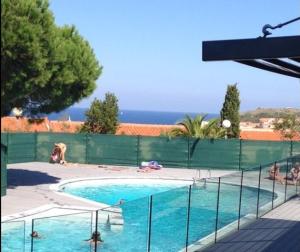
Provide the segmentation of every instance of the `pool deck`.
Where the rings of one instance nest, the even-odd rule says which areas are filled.
[[[199,171],[194,169],[163,168],[160,170],[154,170],[150,172],[138,172],[136,167],[106,166],[102,165],[70,164],[66,166],[57,164],[52,164],[40,162],[34,162],[30,163],[26,163],[12,164],[8,165],[8,184],[7,195],[1,198],[1,219],[9,217],[9,219],[18,216],[18,213],[27,211],[49,205],[54,205],[64,207],[85,207],[94,210],[99,209],[100,205],[97,203],[81,200],[63,195],[50,189],[50,185],[54,185],[66,180],[86,178],[141,178],[180,179],[191,180],[195,177],[199,178]],[[211,177],[219,177],[233,172],[231,171],[219,170],[217,171],[211,170]],[[201,178],[209,176],[207,170],[201,170],[200,175]]]
[[[242,252],[249,252],[253,251],[258,252],[285,252],[283,251],[295,252],[300,251],[300,196],[297,196],[271,211],[256,221],[237,232],[217,242],[217,243],[206,249],[200,251],[211,252],[220,252],[224,251],[229,252],[237,251]]]

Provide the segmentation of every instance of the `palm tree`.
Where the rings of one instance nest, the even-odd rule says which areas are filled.
[[[202,115],[197,115],[194,119],[192,118],[188,115],[186,115],[185,119],[177,124],[178,125],[183,127],[178,127],[173,129],[166,133],[170,137],[174,137],[181,136],[185,137],[204,138],[221,138],[225,136],[225,129],[219,126],[219,119],[214,119],[210,120],[206,123],[205,124],[205,119],[207,115],[201,116]]]

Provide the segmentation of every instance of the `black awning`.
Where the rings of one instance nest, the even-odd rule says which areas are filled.
[[[218,61],[231,60],[254,67],[292,77],[300,78],[300,36],[287,36],[285,37],[273,37],[271,38],[261,37],[254,39],[223,40],[215,41],[203,41],[202,50],[202,61]]]

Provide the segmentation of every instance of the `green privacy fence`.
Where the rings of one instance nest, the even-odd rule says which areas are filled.
[[[139,141],[138,148],[139,157],[138,162],[145,161],[155,160],[167,167],[188,167],[189,154],[188,153],[188,139],[182,138],[173,139],[169,139],[165,137],[138,137]]]
[[[128,165],[136,165],[138,156],[137,152],[138,146],[137,144],[138,142],[136,137],[124,136],[102,135],[86,135],[86,144],[87,148],[86,157],[86,163],[95,164],[105,164]]]
[[[154,137],[132,136],[125,136],[89,134],[47,133],[1,133],[1,143],[8,146],[8,163],[15,163],[35,161],[39,161],[48,162],[54,143],[62,142],[67,145],[66,159],[68,162],[98,164],[125,165],[138,166],[143,161],[155,160],[166,167],[208,168],[237,170],[255,167],[263,163],[267,163],[294,155],[300,154],[300,141],[256,141],[233,139],[205,139],[183,138]]]
[[[277,159],[282,159],[289,156],[297,154],[295,149],[295,153],[292,153],[293,142],[287,141],[280,142],[266,141],[242,141],[241,152],[241,168],[247,168],[255,166],[261,164],[268,163],[272,162]]]
[[[210,168],[233,169],[240,169],[240,161],[239,157],[240,149],[240,141],[237,139],[227,139],[229,140],[221,139],[217,139],[213,140],[207,139],[202,140],[196,139],[190,139],[190,147],[189,145],[191,159],[190,161],[191,167],[206,167]]]
[[[292,142],[291,149],[292,155],[299,155],[300,153],[300,141],[296,141],[298,142]]]
[[[36,133],[36,161],[40,161],[47,162],[49,161],[50,154],[55,143],[63,142],[67,145],[66,160],[71,162],[82,163],[86,163],[86,146],[87,148],[86,139],[86,135],[82,134],[70,134],[50,133],[52,134],[46,133]]]
[[[7,181],[7,147],[6,145],[1,143],[1,196],[2,196],[6,195]]]

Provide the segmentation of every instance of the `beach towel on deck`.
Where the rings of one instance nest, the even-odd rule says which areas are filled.
[[[148,167],[152,169],[157,169],[157,170],[162,168],[164,166],[160,165],[159,164],[157,161],[150,161],[148,162],[142,162],[141,164],[141,168],[145,167],[144,168]]]

